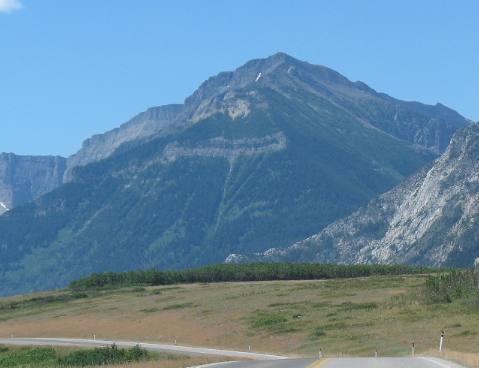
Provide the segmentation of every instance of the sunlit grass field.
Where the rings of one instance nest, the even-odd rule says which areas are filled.
[[[294,356],[314,356],[321,349],[326,355],[373,355],[376,348],[380,355],[409,355],[411,350],[411,341],[415,342],[417,354],[437,350],[440,329],[446,331],[446,350],[472,353],[478,351],[479,310],[460,301],[442,304],[430,304],[424,294],[425,276],[381,276],[351,279],[316,281],[280,281],[200,284],[76,292],[68,290],[0,299],[0,337],[71,337],[117,339],[171,343],[237,349],[276,353]]]

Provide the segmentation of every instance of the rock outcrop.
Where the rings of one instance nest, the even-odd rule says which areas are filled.
[[[62,184],[62,180],[66,167],[66,159],[56,156],[20,156],[13,154],[2,153],[0,156],[0,215],[10,209],[24,204],[30,202],[34,199],[56,188]]]
[[[459,266],[472,266],[479,255],[479,124],[475,124],[461,131],[454,136],[448,149],[431,167],[424,169],[389,192],[382,195],[351,215],[328,226],[319,233],[284,249],[271,249],[261,254],[249,255],[231,254],[226,262],[269,261],[321,262],[352,263],[400,263]]]
[[[72,181],[73,171],[76,166],[84,166],[90,163],[99,161],[108,157],[116,151],[123,145],[133,142],[141,141],[155,135],[159,134],[170,126],[182,111],[183,105],[166,105],[151,108],[144,112],[139,114],[126,123],[117,128],[102,134],[95,135],[83,142],[82,147],[78,152],[68,158],[64,182]]]

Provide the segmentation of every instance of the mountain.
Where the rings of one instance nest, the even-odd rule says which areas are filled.
[[[127,145],[140,142],[152,136],[160,134],[174,121],[182,109],[182,105],[168,105],[151,108],[139,114],[118,128],[105,133],[96,135],[84,141],[81,150],[66,159],[59,156],[20,156],[12,154],[0,153],[0,215],[10,209],[27,203],[71,180],[75,168],[107,158]]]
[[[221,262],[228,254],[261,252],[274,246],[284,247],[318,231],[334,221],[349,214],[379,194],[384,193],[436,158],[454,132],[470,123],[463,117],[442,105],[428,106],[413,102],[404,102],[374,91],[363,83],[351,81],[331,69],[306,63],[280,53],[265,59],[252,60],[233,72],[221,73],[207,80],[180,106],[173,107],[172,112],[148,134],[110,132],[109,137],[130,137],[119,144],[111,142],[108,136],[92,139],[77,157],[79,163],[69,174],[67,183],[27,205],[13,209],[0,217],[0,279],[3,294],[63,286],[69,281],[92,272],[109,270],[118,271],[151,267],[171,269]]]
[[[322,262],[347,263],[401,263],[470,267],[479,255],[479,124],[475,124],[457,133],[452,140],[448,149],[432,166],[424,169],[392,190],[371,201],[367,206],[361,208],[351,215],[328,226],[319,233],[284,249],[271,249],[263,253],[250,256],[230,255],[227,262],[266,261]]]
[[[14,154],[0,153],[0,214],[1,214],[14,207],[23,205],[44,194],[58,187],[62,182],[62,178],[66,168],[66,160],[58,156],[19,156]]]
[[[131,142],[136,142],[158,134],[164,130],[173,123],[182,110],[183,105],[165,105],[151,108],[146,111],[139,114],[118,128],[112,130],[103,134],[95,135],[83,142],[82,147],[79,151],[68,158],[67,163],[67,170],[65,174],[65,182],[71,181],[73,169],[78,166],[83,166],[106,158],[113,154],[121,147]]]
[[[82,147],[78,152],[67,158],[63,181],[57,181],[46,190],[41,184],[36,189],[34,178],[38,171],[43,169],[41,156],[37,159],[40,163],[38,168],[31,168],[32,184],[31,194],[23,193],[23,201],[13,204],[8,193],[22,187],[22,183],[17,183],[0,172],[0,181],[8,182],[0,193],[0,214],[6,210],[33,200],[44,193],[72,180],[74,169],[106,158],[123,149],[139,144],[159,135],[166,135],[186,121],[196,122],[216,112],[218,101],[214,100],[223,93],[240,88],[255,79],[260,68],[267,80],[263,82],[272,88],[278,89],[288,97],[294,97],[295,91],[300,91],[306,88],[309,92],[325,98],[347,112],[354,114],[356,118],[395,137],[428,149],[435,153],[440,153],[444,151],[453,133],[459,128],[468,124],[467,120],[452,110],[440,104],[430,106],[414,102],[405,102],[394,99],[384,94],[379,94],[361,82],[353,83],[331,69],[301,62],[283,53],[279,53],[270,58],[251,61],[235,73],[222,73],[204,83],[200,89],[182,104],[160,106],[151,108],[139,114],[118,128],[102,134],[95,135],[83,142]],[[222,107],[240,114],[244,106],[226,106]],[[270,71],[279,72],[274,77]],[[235,100],[229,96],[230,103]],[[288,73],[285,79],[284,71]]]

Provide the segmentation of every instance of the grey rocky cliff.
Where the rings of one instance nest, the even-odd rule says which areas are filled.
[[[68,168],[65,174],[65,181],[69,182],[72,178],[72,172],[75,167],[82,166],[107,158],[111,155],[123,145],[133,141],[139,141],[158,134],[173,123],[183,109],[183,105],[167,105],[163,106],[151,108],[144,112],[139,114],[126,123],[117,128],[103,134],[95,135],[83,142],[82,148],[76,153],[68,158],[67,163]]]
[[[0,153],[0,214],[6,212],[6,210],[25,204],[61,185],[66,167],[66,161],[63,157],[55,156],[20,156],[9,153]]]
[[[319,233],[284,249],[271,249],[261,254],[247,255],[231,254],[226,262],[275,261],[357,263],[407,263],[416,264],[470,266],[479,255],[479,124],[475,124],[457,133],[454,137],[448,149],[430,168],[426,168],[397,187],[374,200],[351,215],[328,226]]]

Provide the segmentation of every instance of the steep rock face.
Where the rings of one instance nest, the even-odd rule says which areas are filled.
[[[103,134],[95,135],[83,142],[82,148],[76,153],[68,158],[67,163],[68,168],[65,174],[65,182],[72,180],[72,172],[75,167],[82,166],[107,158],[123,145],[133,141],[139,141],[160,133],[173,123],[183,109],[183,105],[166,105],[164,106],[151,108],[144,112],[139,114],[126,123],[117,128]]]
[[[396,132],[418,132],[422,121],[430,121],[429,109],[442,116],[435,127],[467,125],[467,121],[452,111],[446,110],[456,121],[450,123],[434,107],[397,101],[378,93],[361,83],[354,83],[330,69],[311,65],[281,54],[265,59],[251,61],[233,72],[221,73],[202,84],[164,129],[141,139],[125,142],[106,158],[74,169],[72,180],[25,207],[14,209],[0,217],[0,279],[5,293],[64,286],[70,280],[97,271],[113,270],[117,271],[148,267],[171,268],[189,267],[222,261],[229,253],[255,253],[275,246],[283,247],[302,239],[352,212],[379,194],[384,193],[437,157],[434,151],[441,147],[427,144],[421,147],[418,139],[402,139]],[[398,128],[387,130],[391,101],[402,106],[409,114],[398,114],[395,121]],[[373,110],[369,101],[379,101]]]
[[[285,249],[270,249],[264,253],[251,256],[237,255],[229,255],[227,262],[242,262],[254,260],[277,261],[283,260],[298,261],[353,263],[403,263],[439,265],[470,266],[479,255],[479,124],[475,124],[457,133],[452,140],[448,149],[431,167],[423,170],[394,189],[371,202],[351,215],[328,226],[318,234],[296,243],[292,246]]]
[[[183,109],[183,105],[167,105],[151,108],[144,112],[139,114],[123,125],[106,133],[93,136],[85,141],[79,151],[66,159],[61,157],[23,156],[19,156],[12,154],[0,154],[0,215],[8,210],[32,201],[65,183],[73,180],[75,168],[99,161],[109,157],[125,145],[139,143],[163,132],[174,123]]]
[[[61,184],[66,165],[65,159],[61,157],[47,156],[20,156],[12,154],[0,153],[0,214],[1,214],[14,207],[30,202],[34,199],[56,188]]]

